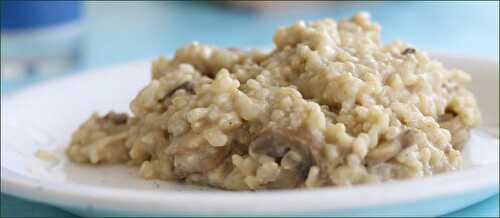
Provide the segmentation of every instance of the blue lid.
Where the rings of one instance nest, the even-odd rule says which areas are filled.
[[[76,1],[1,1],[1,27],[2,31],[7,30],[18,30],[34,28],[39,28],[78,20],[81,15],[81,11],[80,2]]]

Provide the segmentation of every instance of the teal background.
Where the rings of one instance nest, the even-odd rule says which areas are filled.
[[[498,60],[499,54],[499,2],[372,2],[352,3],[346,2],[334,3],[332,7],[309,8],[301,10],[291,9],[262,13],[258,13],[241,9],[232,9],[216,3],[196,2],[85,2],[83,24],[84,31],[79,63],[67,73],[73,73],[83,70],[123,62],[153,57],[162,54],[171,54],[179,47],[194,40],[224,47],[269,47],[272,43],[272,34],[278,25],[288,25],[299,19],[311,20],[326,17],[340,18],[351,15],[357,11],[362,10],[370,12],[373,19],[382,25],[382,38],[386,43],[398,38],[423,50],[482,57]],[[1,194],[1,216],[35,216],[68,217],[73,215],[53,207]],[[480,203],[448,215],[452,217],[483,216],[499,216],[499,194]],[[1,81],[1,89],[2,95],[58,76],[34,76],[23,80],[13,81]]]

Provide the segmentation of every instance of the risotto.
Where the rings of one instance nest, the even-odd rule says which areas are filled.
[[[461,168],[462,162],[461,150],[469,138],[470,130],[480,122],[480,115],[474,96],[465,87],[471,76],[460,70],[446,68],[423,52],[400,41],[384,44],[380,41],[380,26],[372,22],[367,13],[359,13],[347,20],[336,21],[329,19],[311,22],[300,21],[289,27],[278,27],[273,39],[276,48],[268,53],[255,50],[222,49],[195,42],[177,50],[173,58],[161,57],[153,62],[151,80],[130,103],[132,114],[110,112],[104,115],[94,114],[75,131],[66,152],[73,162],[94,164],[123,163],[138,167],[139,175],[147,179],[173,180],[234,190],[286,189],[309,187],[351,185],[428,176]]]

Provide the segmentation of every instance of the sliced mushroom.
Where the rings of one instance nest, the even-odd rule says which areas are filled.
[[[110,112],[108,112],[103,118],[104,121],[111,121],[113,124],[118,125],[122,125],[127,123],[128,118],[128,114],[126,113],[116,113],[112,111]]]
[[[445,122],[450,120],[454,118],[455,116],[453,114],[449,113],[445,113],[445,114],[439,116],[438,118],[438,122]]]
[[[439,115],[437,121],[440,123],[452,120],[453,119],[459,115],[450,107],[446,107],[445,109],[445,113],[441,115]]]
[[[413,54],[417,51],[416,50],[415,48],[407,48],[401,52],[402,55]]]
[[[202,136],[194,134],[185,135],[173,141],[166,151],[168,155],[173,155],[174,161],[174,172],[179,178],[183,178],[188,175],[195,173],[204,174],[222,164],[228,151],[228,146],[218,147],[211,146],[204,140]]]
[[[449,130],[449,131],[451,135],[451,140],[450,142],[454,149],[461,150],[462,150],[465,145],[466,142],[469,141],[470,135],[470,129],[462,122],[458,116],[452,114],[446,113],[445,114],[440,116],[439,123],[440,127]]]
[[[272,129],[264,131],[255,139],[250,143],[249,149],[249,153],[251,156],[266,155],[276,159],[278,163],[288,152],[293,151],[301,156],[300,162],[295,165],[295,169],[291,169],[296,175],[298,183],[302,183],[306,178],[310,167],[314,165],[314,158],[309,148],[314,144],[310,137],[302,136],[295,131]]]
[[[175,92],[182,89],[191,94],[195,94],[194,89],[194,83],[191,82],[191,81],[187,81],[183,83],[169,92],[166,96],[168,98],[172,96]]]
[[[423,133],[422,133],[414,129],[408,129],[410,130],[406,130],[402,135],[401,133],[401,142],[402,148],[406,148],[413,145],[417,144],[417,141],[418,143],[420,136],[421,138]]]
[[[165,107],[169,107],[167,106],[171,103],[170,98],[173,95],[179,90],[184,90],[188,93],[193,94],[195,94],[194,85],[194,83],[190,81],[187,81],[185,82],[173,89],[164,96],[161,100],[161,101]]]
[[[180,178],[184,178],[184,177],[194,173],[205,174],[211,170],[216,168],[220,165],[223,164],[225,155],[228,152],[223,148],[213,148],[213,146],[206,145],[199,148],[199,150],[193,150],[180,154],[174,156],[174,173]]]

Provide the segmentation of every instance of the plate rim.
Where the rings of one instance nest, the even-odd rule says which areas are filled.
[[[286,209],[292,212],[298,212],[306,210],[334,209],[336,210],[373,207],[412,202],[437,197],[458,195],[484,189],[495,189],[498,194],[499,170],[499,163],[496,162],[461,170],[417,179],[395,181],[387,183],[357,185],[348,187],[326,187],[310,189],[245,192],[225,191],[218,191],[215,196],[213,192],[195,191],[169,191],[139,190],[93,186],[70,183],[45,181],[26,177],[13,172],[9,172],[6,180],[3,166],[1,184],[2,192],[15,196],[56,205],[72,204],[81,205],[96,205],[111,206],[115,209],[126,209],[134,206],[146,209],[148,204],[156,204],[160,203],[173,206],[167,207],[170,212],[174,207],[180,211],[190,211],[188,206],[192,204],[210,206],[211,210],[231,212],[245,211],[250,201],[274,202],[270,206],[260,205],[259,211],[270,212],[279,209]],[[335,198],[345,200],[343,197],[352,195],[352,192],[364,197],[361,202],[357,200],[352,200],[331,206],[331,202],[324,202],[325,199],[335,200]],[[383,198],[369,196],[374,190],[380,193],[390,193]],[[304,208],[289,207],[296,204],[308,206]],[[417,186],[423,189],[415,193],[412,188]],[[452,186],[442,186],[454,182]],[[476,179],[463,180],[464,177]],[[65,189],[59,189],[63,185]]]

